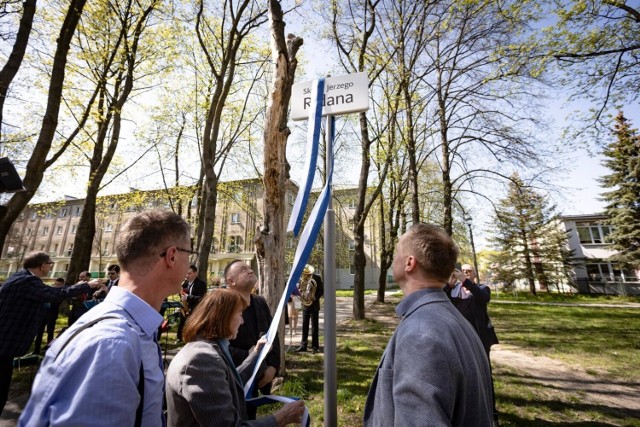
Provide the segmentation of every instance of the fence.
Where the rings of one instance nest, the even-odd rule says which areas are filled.
[[[583,278],[575,280],[575,285],[578,293],[585,294],[617,295],[624,296],[640,296],[640,282],[605,281],[601,280],[593,281]]]

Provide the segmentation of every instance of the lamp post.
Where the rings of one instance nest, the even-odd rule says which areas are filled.
[[[465,213],[463,218],[465,222],[468,226],[470,235],[470,241],[472,249],[474,266],[475,270],[477,283],[480,283],[480,279],[475,248],[472,229],[472,217],[467,213]]]

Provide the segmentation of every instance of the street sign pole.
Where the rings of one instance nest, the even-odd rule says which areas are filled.
[[[331,189],[326,215],[324,221],[324,241],[325,245],[324,256],[324,373],[324,398],[325,402],[324,415],[324,427],[337,427],[337,366],[336,331],[336,273],[335,244],[335,213],[333,209],[333,193]],[[326,143],[325,180],[328,175],[327,162],[333,154],[331,144],[328,142],[332,134],[332,115],[326,115]]]

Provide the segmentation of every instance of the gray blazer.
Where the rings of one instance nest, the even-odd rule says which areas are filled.
[[[198,340],[186,344],[173,359],[168,369],[166,377],[166,392],[168,415],[167,425],[171,427],[208,426],[224,427],[229,426],[278,426],[273,415],[256,420],[248,421],[243,388],[233,371],[233,367],[228,364],[217,342],[205,340]],[[253,352],[238,369],[242,381],[247,381],[250,377],[257,358],[257,353]]]
[[[420,290],[404,298],[396,310],[403,318],[390,340],[380,362],[368,394],[364,415],[364,425],[381,427],[398,426],[467,426],[480,427],[492,425],[492,390],[490,372],[487,357],[478,336],[469,323],[450,302],[442,290]]]

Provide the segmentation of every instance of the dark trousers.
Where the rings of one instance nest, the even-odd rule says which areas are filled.
[[[177,332],[177,339],[181,341],[182,341],[182,333],[186,319],[186,317],[180,311],[180,315],[179,322]]]
[[[46,329],[47,335],[47,346],[54,338],[54,334],[56,323],[58,316],[58,306],[53,306],[49,308],[49,309],[41,325],[35,341],[34,353],[40,353],[42,342],[43,336]]]
[[[88,309],[84,306],[83,302],[73,302],[73,304],[70,310],[69,316],[68,319],[68,326],[70,326],[78,320],[82,315],[88,311]]]
[[[307,347],[308,341],[310,318],[312,323],[312,348],[319,349],[319,309],[312,306],[308,307],[303,307],[303,318],[301,347]]]
[[[0,414],[2,411],[7,401],[8,397],[9,390],[12,378],[13,366],[13,356],[7,357],[0,357]]]

